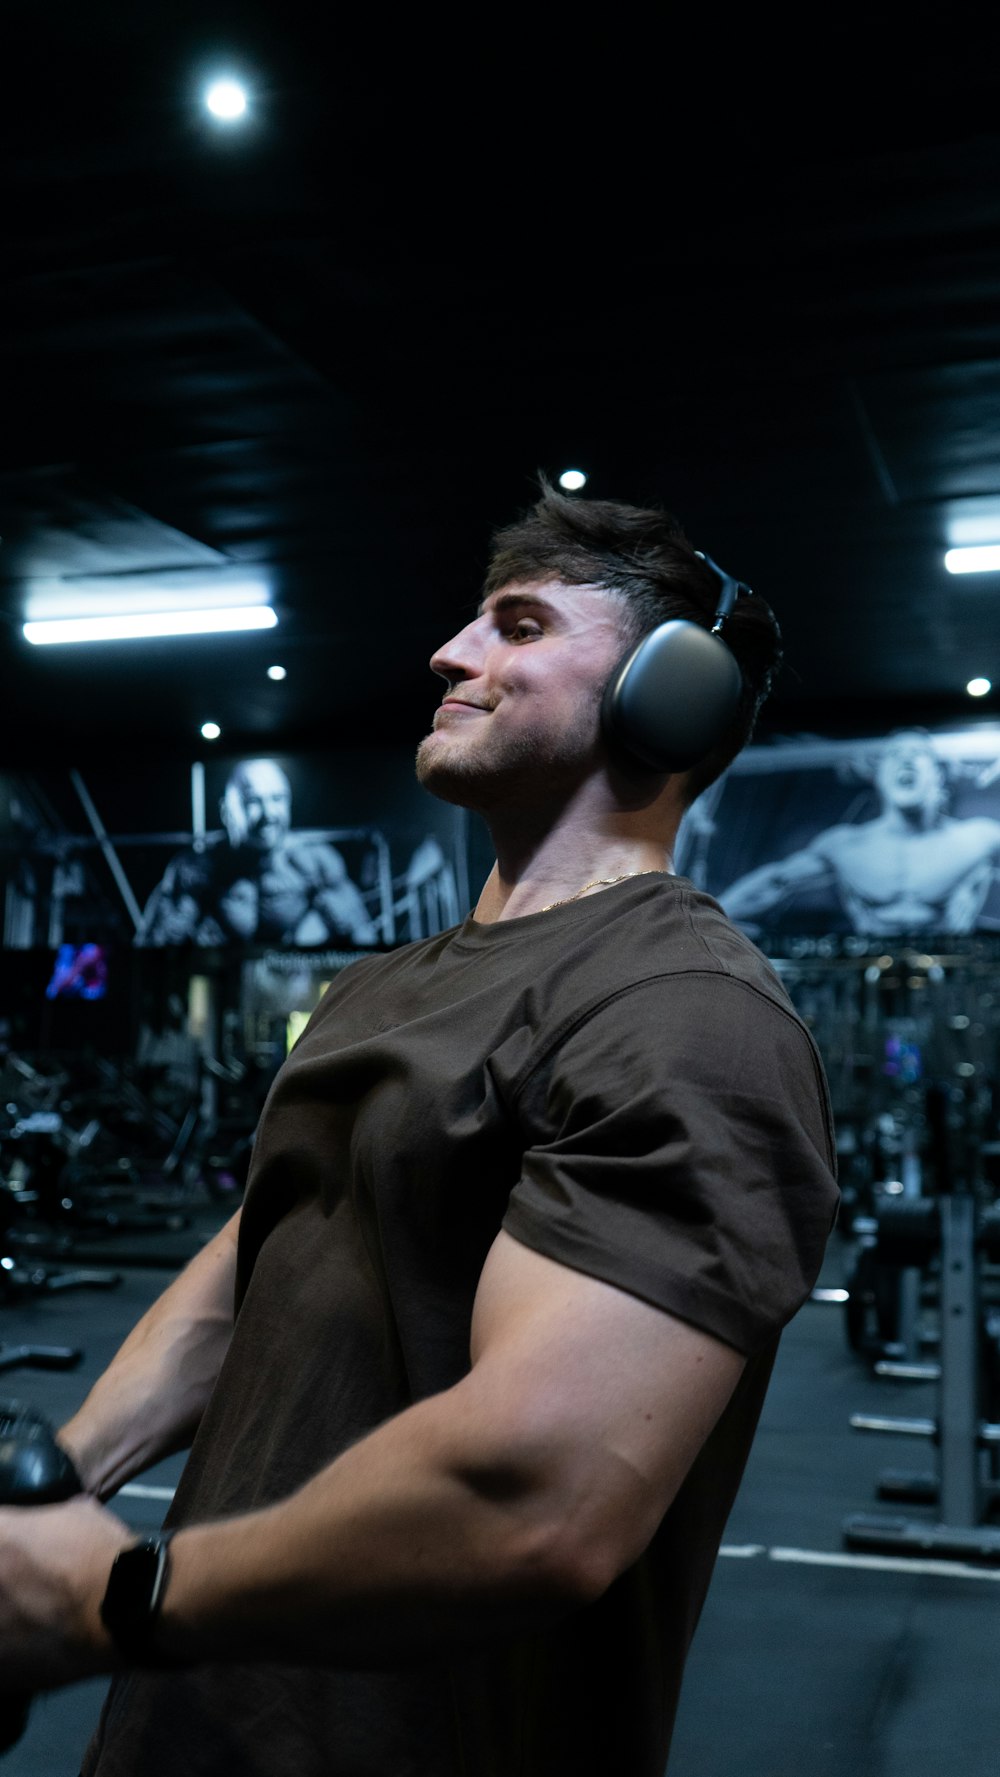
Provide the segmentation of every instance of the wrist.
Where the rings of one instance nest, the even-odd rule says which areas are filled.
[[[76,1428],[74,1418],[55,1431],[55,1440],[60,1450],[64,1452],[71,1462],[81,1483],[82,1491],[94,1497],[100,1497],[100,1478],[93,1454],[88,1448],[87,1441]]]
[[[101,1621],[116,1651],[125,1664],[142,1669],[174,1669],[187,1663],[164,1647],[160,1635],[162,1610],[170,1578],[170,1544],[173,1533],[167,1531],[142,1538],[120,1551],[113,1562],[100,1608]]]
[[[56,1442],[73,1463],[85,1493],[103,1504],[107,1503],[134,1471],[135,1465],[124,1460],[121,1453],[88,1432],[74,1417],[56,1432]]]

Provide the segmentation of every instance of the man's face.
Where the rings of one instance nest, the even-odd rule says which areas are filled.
[[[918,734],[902,732],[890,739],[879,761],[875,781],[885,804],[903,809],[914,808],[929,808],[937,805],[943,798],[942,767],[926,737]]]
[[[477,617],[431,657],[431,669],[446,680],[448,689],[417,755],[417,775],[422,784],[443,799],[487,811],[512,794],[527,800],[582,780],[600,759],[599,728],[600,699],[608,676],[624,650],[622,602],[599,588],[568,586],[557,580],[511,584],[488,597]]]
[[[289,785],[280,769],[270,761],[255,761],[246,766],[240,775],[238,787],[245,815],[248,843],[269,850],[281,842],[289,830],[291,814]]]

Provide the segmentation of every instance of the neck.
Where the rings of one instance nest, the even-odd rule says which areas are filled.
[[[899,834],[912,834],[930,831],[944,824],[944,810],[938,805],[929,806],[922,805],[917,807],[901,808],[894,806],[887,811],[886,824],[890,831]]]
[[[586,884],[654,871],[670,871],[672,850],[681,811],[664,791],[643,809],[624,809],[611,803],[595,805],[592,798],[574,798],[553,817],[530,819],[522,808],[514,820],[487,815],[498,858],[477,903],[474,916],[480,924],[521,917],[578,895]]]

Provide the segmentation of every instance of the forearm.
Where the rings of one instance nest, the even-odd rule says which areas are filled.
[[[263,1510],[179,1530],[171,1546],[172,1570],[154,1636],[161,1655],[180,1662],[266,1662],[370,1668],[462,1656],[499,1637],[533,1632],[601,1595],[645,1550],[738,1381],[744,1361],[735,1349],[614,1287],[564,1268],[500,1235],[480,1278],[471,1337],[472,1368],[460,1383],[386,1421],[289,1497]],[[115,1648],[99,1616],[111,1562],[133,1533],[118,1519],[86,1498],[32,1511],[0,1510],[0,1676],[46,1686],[129,1663],[130,1648]]]
[[[156,1641],[181,1659],[269,1661],[378,1667],[465,1652],[494,1636],[538,1629],[601,1591],[614,1575],[586,1554],[588,1531],[600,1516],[601,1496],[612,1492],[598,1458],[578,1482],[550,1452],[539,1460],[525,1451],[507,1460],[469,1422],[460,1388],[410,1409],[366,1438],[290,1498],[264,1511],[178,1532],[172,1546],[172,1573]],[[621,1497],[621,1465],[609,1456],[617,1493]]]
[[[237,1216],[202,1250],[134,1328],[77,1413],[59,1430],[59,1441],[73,1458],[88,1491],[105,1500],[130,1478],[164,1456],[189,1445],[215,1383],[232,1334],[236,1258]]]

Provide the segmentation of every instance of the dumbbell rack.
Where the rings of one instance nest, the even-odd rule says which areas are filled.
[[[982,1418],[979,1246],[981,1238],[976,1199],[971,1192],[947,1193],[924,1205],[928,1220],[939,1218],[940,1248],[940,1361],[938,1366],[878,1365],[884,1374],[937,1375],[939,1382],[938,1416],[922,1418],[852,1415],[851,1426],[861,1431],[900,1434],[930,1439],[937,1445],[939,1456],[936,1474],[906,1476],[894,1472],[883,1476],[880,1491],[883,1497],[938,1504],[938,1522],[885,1513],[852,1515],[843,1522],[845,1542],[852,1548],[1000,1561],[1000,1528],[985,1521],[1000,1492],[1000,1486],[991,1476],[993,1454],[1000,1446],[1000,1425]]]

